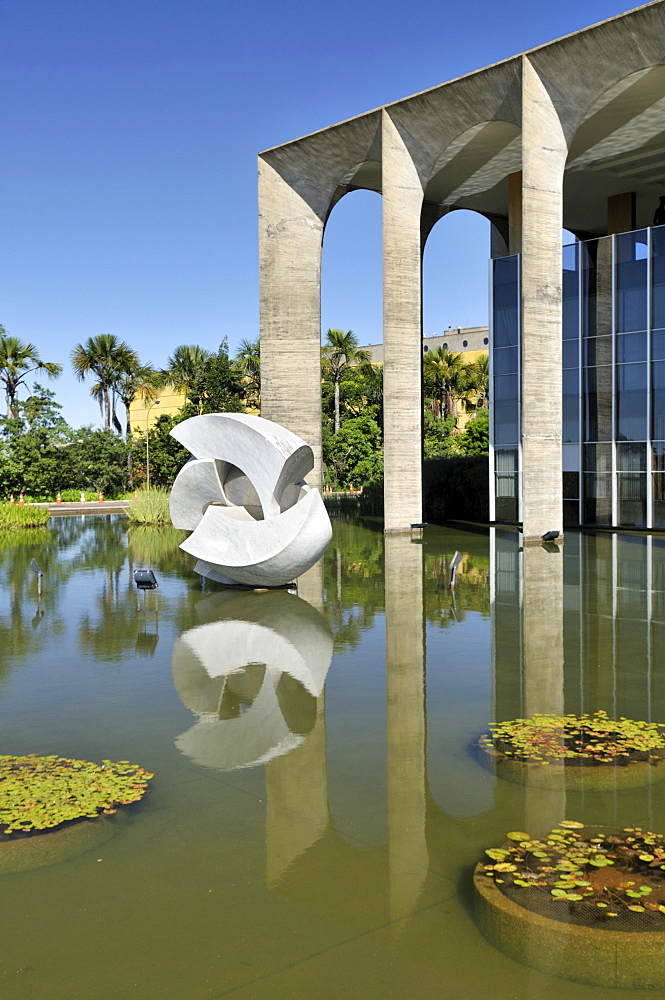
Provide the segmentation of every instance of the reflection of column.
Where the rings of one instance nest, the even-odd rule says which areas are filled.
[[[562,226],[563,174],[567,151],[566,142],[555,106],[544,84],[527,56],[522,56],[523,159],[522,196],[522,385],[523,533],[525,541],[533,540],[552,530],[563,532],[562,480],[562,360],[561,349],[562,293],[561,236]]]
[[[385,591],[387,690],[387,746],[390,909],[392,921],[398,920],[413,912],[429,867],[425,831],[425,729],[423,582],[423,547],[402,535],[387,535],[385,542]]]
[[[524,716],[529,717],[536,713],[564,715],[563,598],[563,556],[555,545],[550,552],[543,546],[527,546],[523,554],[523,596],[522,611]],[[561,770],[559,787],[544,789],[530,786],[527,772],[525,788],[525,820],[529,832],[542,833],[556,825],[565,815],[566,798],[564,776]]]
[[[383,200],[384,363],[384,522],[386,531],[409,531],[410,524],[422,521],[422,472],[421,468],[422,402],[421,371],[422,367],[421,274],[421,215],[423,192],[417,170],[400,132],[388,112],[383,110],[382,188]]]
[[[329,821],[326,749],[325,692],[317,699],[317,718],[314,728],[307,737],[305,743],[288,754],[271,760],[266,766],[266,880],[269,887],[274,886],[295,860],[317,841],[327,829]]]
[[[324,613],[324,602],[323,598],[324,590],[324,557],[321,557],[318,561],[297,579],[298,596],[305,600],[320,612]]]

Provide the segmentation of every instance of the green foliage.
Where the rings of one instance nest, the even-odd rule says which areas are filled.
[[[183,416],[220,412],[242,412],[244,409],[242,401],[243,389],[242,379],[237,368],[229,359],[227,344],[225,339],[220,345],[217,352],[209,354],[204,364],[199,367],[190,382],[187,393],[191,409],[183,408]]]
[[[120,341],[114,334],[102,334],[88,338],[84,345],[80,343],[73,348],[70,357],[75,376],[81,382],[90,374],[96,379],[89,392],[98,401],[104,420],[105,429],[110,430],[112,421],[116,424],[115,405],[115,396],[122,378],[140,366],[139,356],[126,342]]]
[[[160,415],[149,431],[149,445],[150,479],[151,486],[170,488],[183,465],[191,458],[191,454],[171,436],[170,431],[182,418],[182,410],[179,416]],[[145,435],[132,442],[134,475],[136,481],[146,482],[146,458]]]
[[[31,756],[0,756],[0,827],[5,835],[16,833],[50,829],[66,822],[83,818],[95,818],[101,813],[112,814],[118,806],[137,801],[144,795],[148,780],[154,776],[140,767],[125,761],[114,763],[106,760],[100,765],[81,760],[72,760],[55,756],[40,757]]]
[[[456,443],[463,455],[470,456],[489,455],[489,414],[487,410],[482,409],[477,411],[474,417],[467,423],[463,433],[457,437]]]
[[[459,437],[453,434],[455,427],[455,416],[448,416],[443,420],[433,415],[430,409],[426,408],[424,412],[423,435],[423,454],[426,459],[443,458],[448,458],[459,453]]]
[[[137,524],[150,525],[171,525],[169,509],[169,491],[161,488],[152,488],[148,490],[141,490],[138,499],[132,499],[129,503],[128,513],[130,521]]]
[[[8,335],[4,328],[0,325],[0,381],[4,386],[7,399],[7,418],[18,417],[17,393],[20,386],[25,384],[26,377],[36,371],[42,372],[49,378],[56,378],[62,373],[62,366],[54,362],[43,362],[35,345],[21,341],[19,338]]]
[[[597,764],[623,764],[627,766],[638,760],[658,761],[663,754],[652,754],[653,750],[665,750],[665,737],[661,731],[665,725],[623,718],[611,719],[604,710],[591,714],[562,716],[539,714],[527,719],[520,719],[491,724],[492,736],[481,736],[481,745],[496,748],[500,753],[513,759],[530,763],[551,763],[556,761],[587,760]]]
[[[0,529],[33,528],[44,525],[49,520],[50,514],[47,508],[27,506],[16,503],[0,503]]]
[[[636,827],[626,827],[618,834],[601,833],[596,826],[586,834],[582,822],[564,820],[544,838],[536,839],[521,831],[507,833],[509,844],[485,851],[492,863],[482,863],[479,868],[488,877],[493,879],[504,893],[524,891],[524,905],[536,909],[539,896],[555,906],[564,901],[572,905],[569,912],[584,916],[588,925],[616,917],[630,918],[632,912],[650,914],[659,926],[665,911],[665,837]],[[601,873],[608,866],[615,869],[610,880]]]
[[[73,443],[64,449],[59,470],[59,475],[55,475],[49,499],[53,499],[58,489],[70,489],[92,491],[95,495],[101,491],[107,500],[123,494],[128,490],[127,444],[110,430],[95,430],[90,427],[85,427],[75,431]]]
[[[383,456],[381,448],[381,430],[369,409],[361,416],[344,420],[337,434],[333,434],[328,426],[323,427],[323,452],[326,480],[333,488],[348,489],[351,484],[356,489],[381,477],[383,470]]]

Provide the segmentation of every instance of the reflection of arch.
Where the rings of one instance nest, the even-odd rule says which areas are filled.
[[[184,703],[198,715],[198,722],[175,742],[181,751],[201,765],[225,771],[262,764],[299,746],[316,723],[316,700],[321,694],[332,655],[332,636],[325,620],[309,603],[283,591],[263,594],[217,593],[196,606],[202,624],[187,631],[175,641],[172,660],[175,685]]]

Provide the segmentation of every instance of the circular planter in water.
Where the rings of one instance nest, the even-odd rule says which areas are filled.
[[[522,831],[509,834],[505,846],[487,851],[487,858],[475,867],[474,888],[477,921],[482,932],[493,945],[517,961],[558,977],[596,985],[629,988],[661,988],[665,986],[665,839],[661,835],[630,828],[617,833],[582,827],[580,823],[563,823],[544,838],[532,839]]]
[[[638,787],[665,776],[665,739],[662,725],[627,719],[612,719],[604,712],[600,711],[593,714],[560,716],[539,714],[527,719],[511,720],[491,725],[491,734],[479,737],[478,746],[482,760],[493,768],[498,776],[515,783],[526,783],[545,788],[560,786],[562,779],[569,790],[611,790],[617,787]]]
[[[18,757],[0,755],[0,874],[23,871],[56,863],[68,859],[100,845],[114,835],[119,822],[118,807],[140,800],[152,775],[130,762],[104,762],[100,765],[80,760],[72,760],[55,756],[41,757],[31,755]]]

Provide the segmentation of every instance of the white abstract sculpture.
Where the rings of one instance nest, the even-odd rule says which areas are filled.
[[[333,652],[333,637],[323,615],[305,601],[284,591],[256,595],[229,591],[215,594],[197,605],[197,613],[202,623],[181,635],[174,644],[172,662],[174,681],[183,702],[199,717],[195,725],[176,740],[176,747],[200,765],[225,771],[260,765],[301,745],[316,719],[316,699],[321,694]]]
[[[179,472],[171,492],[170,509],[173,526],[193,532],[180,547],[198,560],[195,571],[220,583],[278,587],[293,581],[317,561],[329,545],[333,530],[319,491],[306,485],[303,478],[313,467],[312,449],[293,433],[266,419],[246,414],[224,413],[195,416],[176,425],[170,433],[195,456]]]

